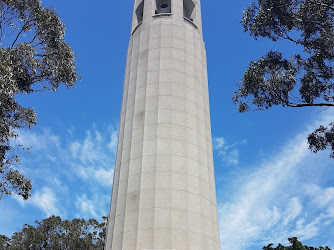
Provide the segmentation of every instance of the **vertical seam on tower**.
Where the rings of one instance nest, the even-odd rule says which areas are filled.
[[[140,179],[139,183],[138,198],[138,213],[137,224],[138,226],[139,224],[140,212],[140,206],[141,190],[142,176],[143,162],[144,154],[143,156],[144,144],[145,129],[146,113],[146,108],[147,84],[147,76],[148,72],[146,69],[145,84],[145,96],[144,111],[143,126],[142,145],[141,163]],[[138,237],[139,227],[137,226],[136,247],[136,250],[138,247]],[[146,63],[148,68],[148,59],[149,45],[148,43],[147,57],[147,61]],[[139,60],[140,52],[140,46],[139,49],[138,58]],[[140,31],[140,35],[142,34],[141,32],[142,30]],[[149,44],[149,39],[148,42]]]
[[[196,82],[196,86],[199,82],[201,88],[203,84],[203,79],[201,78],[197,81],[196,72],[198,76],[198,74],[196,65],[197,61],[200,61],[200,59],[196,57],[196,45],[197,37],[194,33],[194,31],[192,31],[193,41],[194,41],[193,46],[193,50],[194,60],[193,64],[194,73],[194,77]],[[201,128],[198,126],[199,120],[199,114],[200,110],[198,109],[198,105],[196,104],[196,116],[197,136],[197,151],[201,150],[201,146],[198,145],[200,141],[198,137],[203,133],[199,133],[198,129]],[[202,215],[203,208],[203,204],[204,203],[200,202],[201,211],[200,212],[200,222],[201,230],[200,235],[201,239],[202,249],[205,249],[204,244],[203,226],[203,222],[202,218],[203,214]],[[201,180],[202,182],[201,173],[201,164],[198,164],[199,178],[199,191],[201,199],[202,199]],[[196,91],[196,102],[197,104],[197,97],[202,95]],[[198,163],[201,163],[200,159],[198,159]],[[204,131],[205,135],[206,138],[206,131]],[[202,77],[202,73],[201,71],[201,75]]]
[[[190,240],[188,226],[188,210],[189,212],[188,205],[189,207],[188,202],[189,198],[188,197],[188,181],[187,182],[186,190],[187,192],[187,205],[186,209],[187,215],[187,244],[188,250],[192,250],[188,247],[188,243]],[[186,59],[186,52],[187,54],[185,47],[184,49],[184,62]],[[196,104],[196,95],[197,91],[196,90],[196,85],[195,88],[195,100],[194,100]],[[196,130],[197,138],[198,136],[197,123],[196,125]],[[186,170],[187,176],[188,176],[188,166]],[[183,26],[185,30],[187,29],[184,24],[183,22]],[[197,108],[195,105],[196,111],[197,114]],[[186,74],[187,73],[184,73],[184,78]],[[198,137],[197,140],[198,142]],[[198,170],[199,172],[199,167]],[[188,179],[187,177],[187,181]],[[185,45],[186,47],[186,44]],[[198,166],[198,163],[197,164]]]
[[[205,83],[203,82],[204,78],[203,77],[203,73],[201,69],[199,73],[198,70],[197,65],[197,61],[201,61],[201,55],[199,58],[196,56],[202,53],[202,51],[198,52],[198,38],[199,37],[195,36],[194,43],[194,53],[195,57],[194,68],[195,76],[197,73],[197,77],[200,77],[199,82],[201,86],[200,86],[202,89]],[[199,108],[200,109],[196,109],[196,120],[201,123],[203,121],[200,121],[198,117],[200,117],[200,113],[204,113],[205,111],[203,106],[203,111]],[[203,213],[202,213],[204,206],[202,202],[201,203],[201,213],[200,218],[201,224],[201,228],[203,228]],[[202,248],[205,249],[205,236],[203,233],[203,229],[201,233],[202,241]],[[204,188],[202,183],[203,183],[202,177],[201,179],[200,177],[199,183],[200,187],[200,191],[201,197],[204,197],[202,193],[201,187]],[[206,138],[206,127],[205,125],[204,128],[205,131],[203,131]],[[203,166],[206,167],[203,163],[199,166],[202,168]],[[198,96],[202,96],[201,92]],[[201,170],[198,171],[201,173]],[[203,160],[199,161],[202,162],[202,161]],[[196,42],[195,40],[196,38]]]
[[[159,62],[158,79],[157,83],[155,83],[157,86],[157,115],[156,132],[156,145],[155,164],[155,169],[154,174],[155,172],[154,179],[155,177],[154,183],[155,187],[154,196],[153,218],[153,248],[155,248],[156,237],[155,236],[155,223],[156,203],[156,188],[157,184],[156,181],[157,177],[157,173],[156,168],[157,170],[158,154],[158,143],[159,123],[159,99],[160,84],[159,86],[160,80],[160,69],[161,61],[160,63],[161,57],[161,41],[162,43],[161,36],[160,35],[159,54]],[[152,24],[151,26],[150,24],[150,34],[151,32]],[[159,21],[160,23],[160,27],[161,25],[161,21]]]
[[[133,117],[132,121],[131,138],[131,142],[129,146],[129,148],[130,158],[128,163],[129,165],[128,169],[127,178],[126,190],[125,199],[127,199],[127,193],[129,182],[128,183],[129,178],[129,174],[131,161],[131,153],[132,143],[133,129],[134,119],[135,107],[136,101],[135,103],[136,92],[136,88],[134,88],[134,100],[132,117]],[[126,215],[127,202],[125,201],[124,212],[123,229],[122,238],[122,242],[121,246],[123,250],[124,236],[124,231],[125,227]],[[138,76],[138,69],[139,55],[134,62],[137,64],[137,68],[136,77],[134,81],[135,86],[136,85]],[[131,37],[132,41],[132,51],[131,62],[133,59],[133,54],[134,56],[133,49],[135,47],[134,42],[135,37]],[[129,83],[128,92],[129,94],[130,87],[131,81],[130,83],[131,69],[132,64],[131,63],[130,70]],[[139,51],[139,45],[138,47],[138,53]],[[127,98],[127,104],[129,100]],[[140,36],[139,38],[139,43],[140,41]]]
[[[189,241],[189,235],[188,224],[189,226],[188,220],[189,222],[188,215],[189,217],[188,210],[189,212],[188,205],[188,177],[188,158],[187,153],[186,154],[186,161],[185,159],[186,164],[185,168],[186,176],[185,180],[186,182],[186,186],[185,190],[186,198],[186,221],[187,228],[186,230],[187,234],[187,238],[185,242],[186,246],[186,249],[189,249],[188,243]],[[184,37],[183,41],[184,45],[183,54],[183,61],[184,65],[183,72],[183,80],[185,83],[185,77],[186,71],[185,73],[186,53],[185,55],[186,38],[185,33],[186,35],[186,29],[183,22],[183,27],[182,25]],[[187,135],[185,138],[186,146],[186,150],[184,151],[187,152],[187,150]],[[174,28],[175,26],[173,24],[172,29],[172,34],[174,34]],[[173,49],[174,51],[174,47],[173,45]],[[186,89],[185,87],[184,89]]]
[[[173,141],[171,138],[170,143],[171,143],[170,147],[169,158],[168,156],[169,164],[169,169],[168,173],[169,177],[169,183],[170,187],[169,192],[169,201],[170,207],[168,208],[169,212],[169,221],[170,229],[169,227],[170,233],[170,240],[169,245],[170,243],[170,248],[173,248],[173,244],[172,237],[173,239],[172,219],[172,208],[173,210],[172,203],[172,192],[173,194],[172,184],[173,168],[171,164],[172,164],[172,145]],[[166,48],[166,51],[170,50],[170,56],[172,56],[172,52],[173,46]],[[170,24],[172,27],[174,26],[169,23],[171,22],[166,22],[164,26],[165,26],[165,30]],[[171,58],[166,56],[165,60],[168,61],[169,59],[170,63],[172,59]],[[172,135],[173,125],[173,123],[170,124],[171,131],[171,135]],[[163,25],[161,25],[161,33],[163,33],[164,32],[163,27]],[[170,88],[172,92],[172,79],[169,84],[171,85]],[[173,94],[171,91],[171,97],[173,102]],[[161,52],[160,54],[160,62],[162,58],[163,59],[161,56]],[[171,2],[172,6],[176,4]],[[164,83],[167,84],[167,81]],[[169,137],[172,138],[172,137],[173,136]]]
[[[173,167],[171,166],[172,162],[172,146],[171,144],[169,155],[170,153],[169,162],[170,166],[169,173],[170,187],[171,187],[169,191],[169,197],[170,207],[168,208],[170,213],[169,214],[170,232],[170,245],[171,249],[173,247],[172,242],[172,218],[172,185]],[[163,29],[162,21],[161,23],[161,27],[160,31],[161,33],[163,32],[162,27]],[[173,51],[173,45],[172,45],[170,49],[171,49],[171,56],[173,56],[172,49]],[[159,54],[160,60],[160,64],[161,62],[161,49]],[[172,24],[172,37],[173,39],[173,28],[174,26]],[[171,97],[173,102],[173,92],[171,92]],[[173,130],[173,121],[171,124],[171,130]],[[171,8],[173,8],[174,2],[173,4],[171,0]],[[170,83],[172,86],[173,82],[172,79]],[[167,58],[167,60],[172,60],[169,58]],[[160,76],[159,78],[159,84],[160,82]],[[172,39],[172,44],[173,44],[173,40]],[[172,91],[172,87],[171,85],[171,89]],[[171,139],[171,143],[172,145],[172,141]],[[161,43],[162,45],[162,40]],[[167,50],[169,49],[168,47]],[[168,25],[170,25],[169,23]],[[160,37],[162,37],[161,35]],[[160,73],[160,70],[159,71]],[[160,94],[159,95],[160,97]],[[172,131],[171,132],[172,134]]]
[[[136,94],[139,87],[138,86],[138,79],[139,71],[140,51],[141,47],[140,46],[142,38],[142,29],[138,32],[139,40],[138,46],[137,71],[137,75],[135,93],[135,104],[137,100]],[[138,209],[137,220],[136,240],[135,243],[137,247],[138,235],[138,230],[139,220],[140,212],[139,214],[140,198],[140,186],[142,177],[141,174],[142,173],[140,170],[140,173],[136,175],[138,175],[140,179],[139,183],[138,198],[138,202],[137,207]],[[143,129],[142,146],[141,144],[142,151],[141,156],[143,160],[143,151],[144,137],[145,119],[145,110],[144,112],[143,122],[142,131]],[[146,71],[146,80],[147,78],[147,69]],[[136,104],[134,107],[134,115],[135,113],[135,108]],[[140,168],[142,169],[142,161],[141,164]],[[146,92],[145,93],[145,99],[146,99]],[[130,158],[130,164],[131,162],[131,156]],[[146,100],[144,106],[145,108]]]

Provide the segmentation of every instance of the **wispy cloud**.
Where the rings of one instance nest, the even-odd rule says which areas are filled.
[[[114,171],[112,167],[108,170],[104,168],[96,168],[93,166],[89,167],[80,165],[77,166],[76,167],[76,171],[77,176],[84,180],[88,181],[92,181],[106,187],[111,187],[112,185],[113,177],[113,173]]]
[[[38,133],[33,133],[29,131],[25,130],[18,131],[18,136],[17,140],[13,141],[16,144],[23,145],[24,147],[28,147],[32,150],[38,151],[41,150],[47,150],[51,147],[55,147],[59,148],[60,144],[60,137],[52,133],[50,129],[44,129]]]
[[[214,152],[218,154],[224,163],[228,166],[235,166],[239,164],[239,151],[238,146],[247,144],[246,140],[239,142],[231,144],[227,143],[227,140],[223,137],[214,137],[213,140],[213,148]]]
[[[299,134],[289,142],[276,154],[266,158],[251,172],[240,173],[240,178],[236,180],[235,190],[231,190],[229,200],[219,205],[220,228],[222,249],[232,249],[237,250],[254,249],[272,242],[276,243],[285,242],[288,237],[297,236],[302,240],[311,239],[318,236],[321,232],[326,232],[326,225],[333,226],[334,188],[330,186],[325,187],[320,184],[326,183],[326,176],[321,175],[321,171],[330,171],[334,175],[332,160],[328,156],[328,151],[315,155],[309,152],[306,140],[307,134],[321,123],[325,124],[334,117],[332,113],[325,113],[304,132]]]
[[[54,191],[49,188],[45,187],[40,191],[36,191],[36,192],[32,197],[30,200],[31,204],[41,209],[45,214],[48,217],[52,215],[58,215],[59,213],[56,195]]]
[[[105,156],[104,155],[104,154],[99,147],[100,147],[104,140],[103,140],[102,136],[98,131],[94,131],[94,138],[92,135],[91,131],[86,131],[86,135],[85,139],[81,142],[77,141],[72,142],[70,146],[70,147],[72,154],[72,158],[74,159],[78,159],[82,162],[84,163],[98,161]]]
[[[315,206],[319,208],[326,208],[331,210],[327,211],[331,213],[334,212],[334,187],[330,187],[322,189],[322,188],[317,185],[313,184],[310,185],[306,187],[306,192],[310,197],[311,198],[310,202]],[[333,206],[329,206],[329,205],[333,205]]]
[[[94,201],[87,198],[87,194],[83,194],[79,196],[78,196],[75,202],[77,209],[81,212],[76,214],[79,215],[76,217],[82,217],[82,215],[84,215],[83,217],[90,216],[94,216],[92,217],[97,218],[98,216],[96,211],[97,207],[95,202]]]
[[[107,133],[102,134],[101,132],[96,130],[92,131],[86,131],[86,137],[82,140],[76,140],[71,143],[69,147],[72,155],[72,166],[75,170],[75,174],[82,179],[88,181],[108,187],[111,187],[113,178],[113,167],[115,159],[116,150],[117,144],[118,134],[116,130],[109,127],[107,130]]]
[[[225,145],[225,138],[223,137],[217,137],[213,138],[213,149],[216,150],[222,149]]]
[[[55,215],[60,215],[59,209],[58,208],[59,206],[58,201],[56,197],[55,191],[47,187],[43,187],[41,190],[37,190],[28,201],[24,201],[21,196],[14,195],[13,198],[17,200],[20,204],[21,206],[25,206],[30,205],[40,209],[45,213],[45,216],[50,217],[48,216]]]
[[[27,177],[33,179],[33,195],[28,201],[24,201],[20,198],[14,197],[24,207],[32,206],[38,208],[44,212],[47,217],[53,214],[71,214],[69,207],[75,207],[81,211],[82,216],[90,215],[96,218],[107,214],[108,205],[113,177],[113,172],[117,142],[117,136],[118,132],[115,126],[106,126],[98,129],[93,125],[93,129],[85,131],[84,136],[80,133],[74,130],[67,131],[60,135],[57,134],[48,129],[39,130],[36,132],[24,131],[20,131],[17,143],[32,148],[27,155],[23,155],[22,160],[23,169]],[[104,199],[104,206],[101,206],[101,199]]]
[[[75,200],[76,212],[76,217],[81,218],[94,218],[99,219],[103,216],[106,216],[107,214],[105,210],[106,207],[109,208],[110,196],[111,195],[96,193],[93,195],[89,195],[85,193],[78,195],[77,196]]]

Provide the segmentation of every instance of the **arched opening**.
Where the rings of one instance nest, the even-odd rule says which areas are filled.
[[[195,23],[196,19],[196,4],[191,0],[183,0],[183,13],[184,17],[191,21]]]
[[[144,9],[144,0],[138,5],[138,6],[135,12],[136,14],[137,20],[137,24],[141,23],[143,19]]]
[[[158,14],[171,13],[171,0],[156,0],[156,7],[155,14]]]

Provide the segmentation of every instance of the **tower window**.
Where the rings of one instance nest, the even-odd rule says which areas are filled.
[[[196,19],[196,7],[195,3],[191,0],[183,0],[183,11],[184,17],[191,21],[195,23]]]
[[[135,12],[136,14],[137,20],[137,24],[141,23],[143,19],[144,5],[144,0],[138,5],[138,6]]]
[[[156,0],[156,7],[155,14],[171,13],[171,0]]]

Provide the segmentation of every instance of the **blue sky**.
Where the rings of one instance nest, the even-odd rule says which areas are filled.
[[[329,159],[329,151],[314,155],[307,150],[306,135],[320,124],[326,125],[333,121],[334,109],[292,109],[274,108],[267,111],[239,114],[231,99],[237,83],[251,60],[256,60],[270,50],[280,49],[287,54],[293,53],[294,48],[285,43],[275,43],[265,40],[256,41],[246,34],[239,23],[244,9],[251,0],[227,1],[210,0],[202,2],[203,30],[207,51],[213,140],[222,250],[260,249],[270,242],[287,244],[286,238],[297,235],[305,244],[316,246],[327,245],[334,249],[334,160]],[[102,0],[88,1],[43,0],[43,4],[55,7],[67,29],[65,38],[71,45],[77,55],[78,70],[83,78],[74,89],[61,88],[55,93],[41,93],[18,97],[24,105],[34,107],[38,115],[38,125],[29,131],[20,131],[19,143],[33,148],[22,157],[22,170],[33,183],[32,197],[26,202],[15,196],[3,198],[0,203],[0,234],[10,235],[26,223],[31,224],[36,220],[41,220],[53,214],[69,219],[77,217],[98,218],[108,213],[113,173],[127,47],[130,36],[133,0],[111,1]]]

